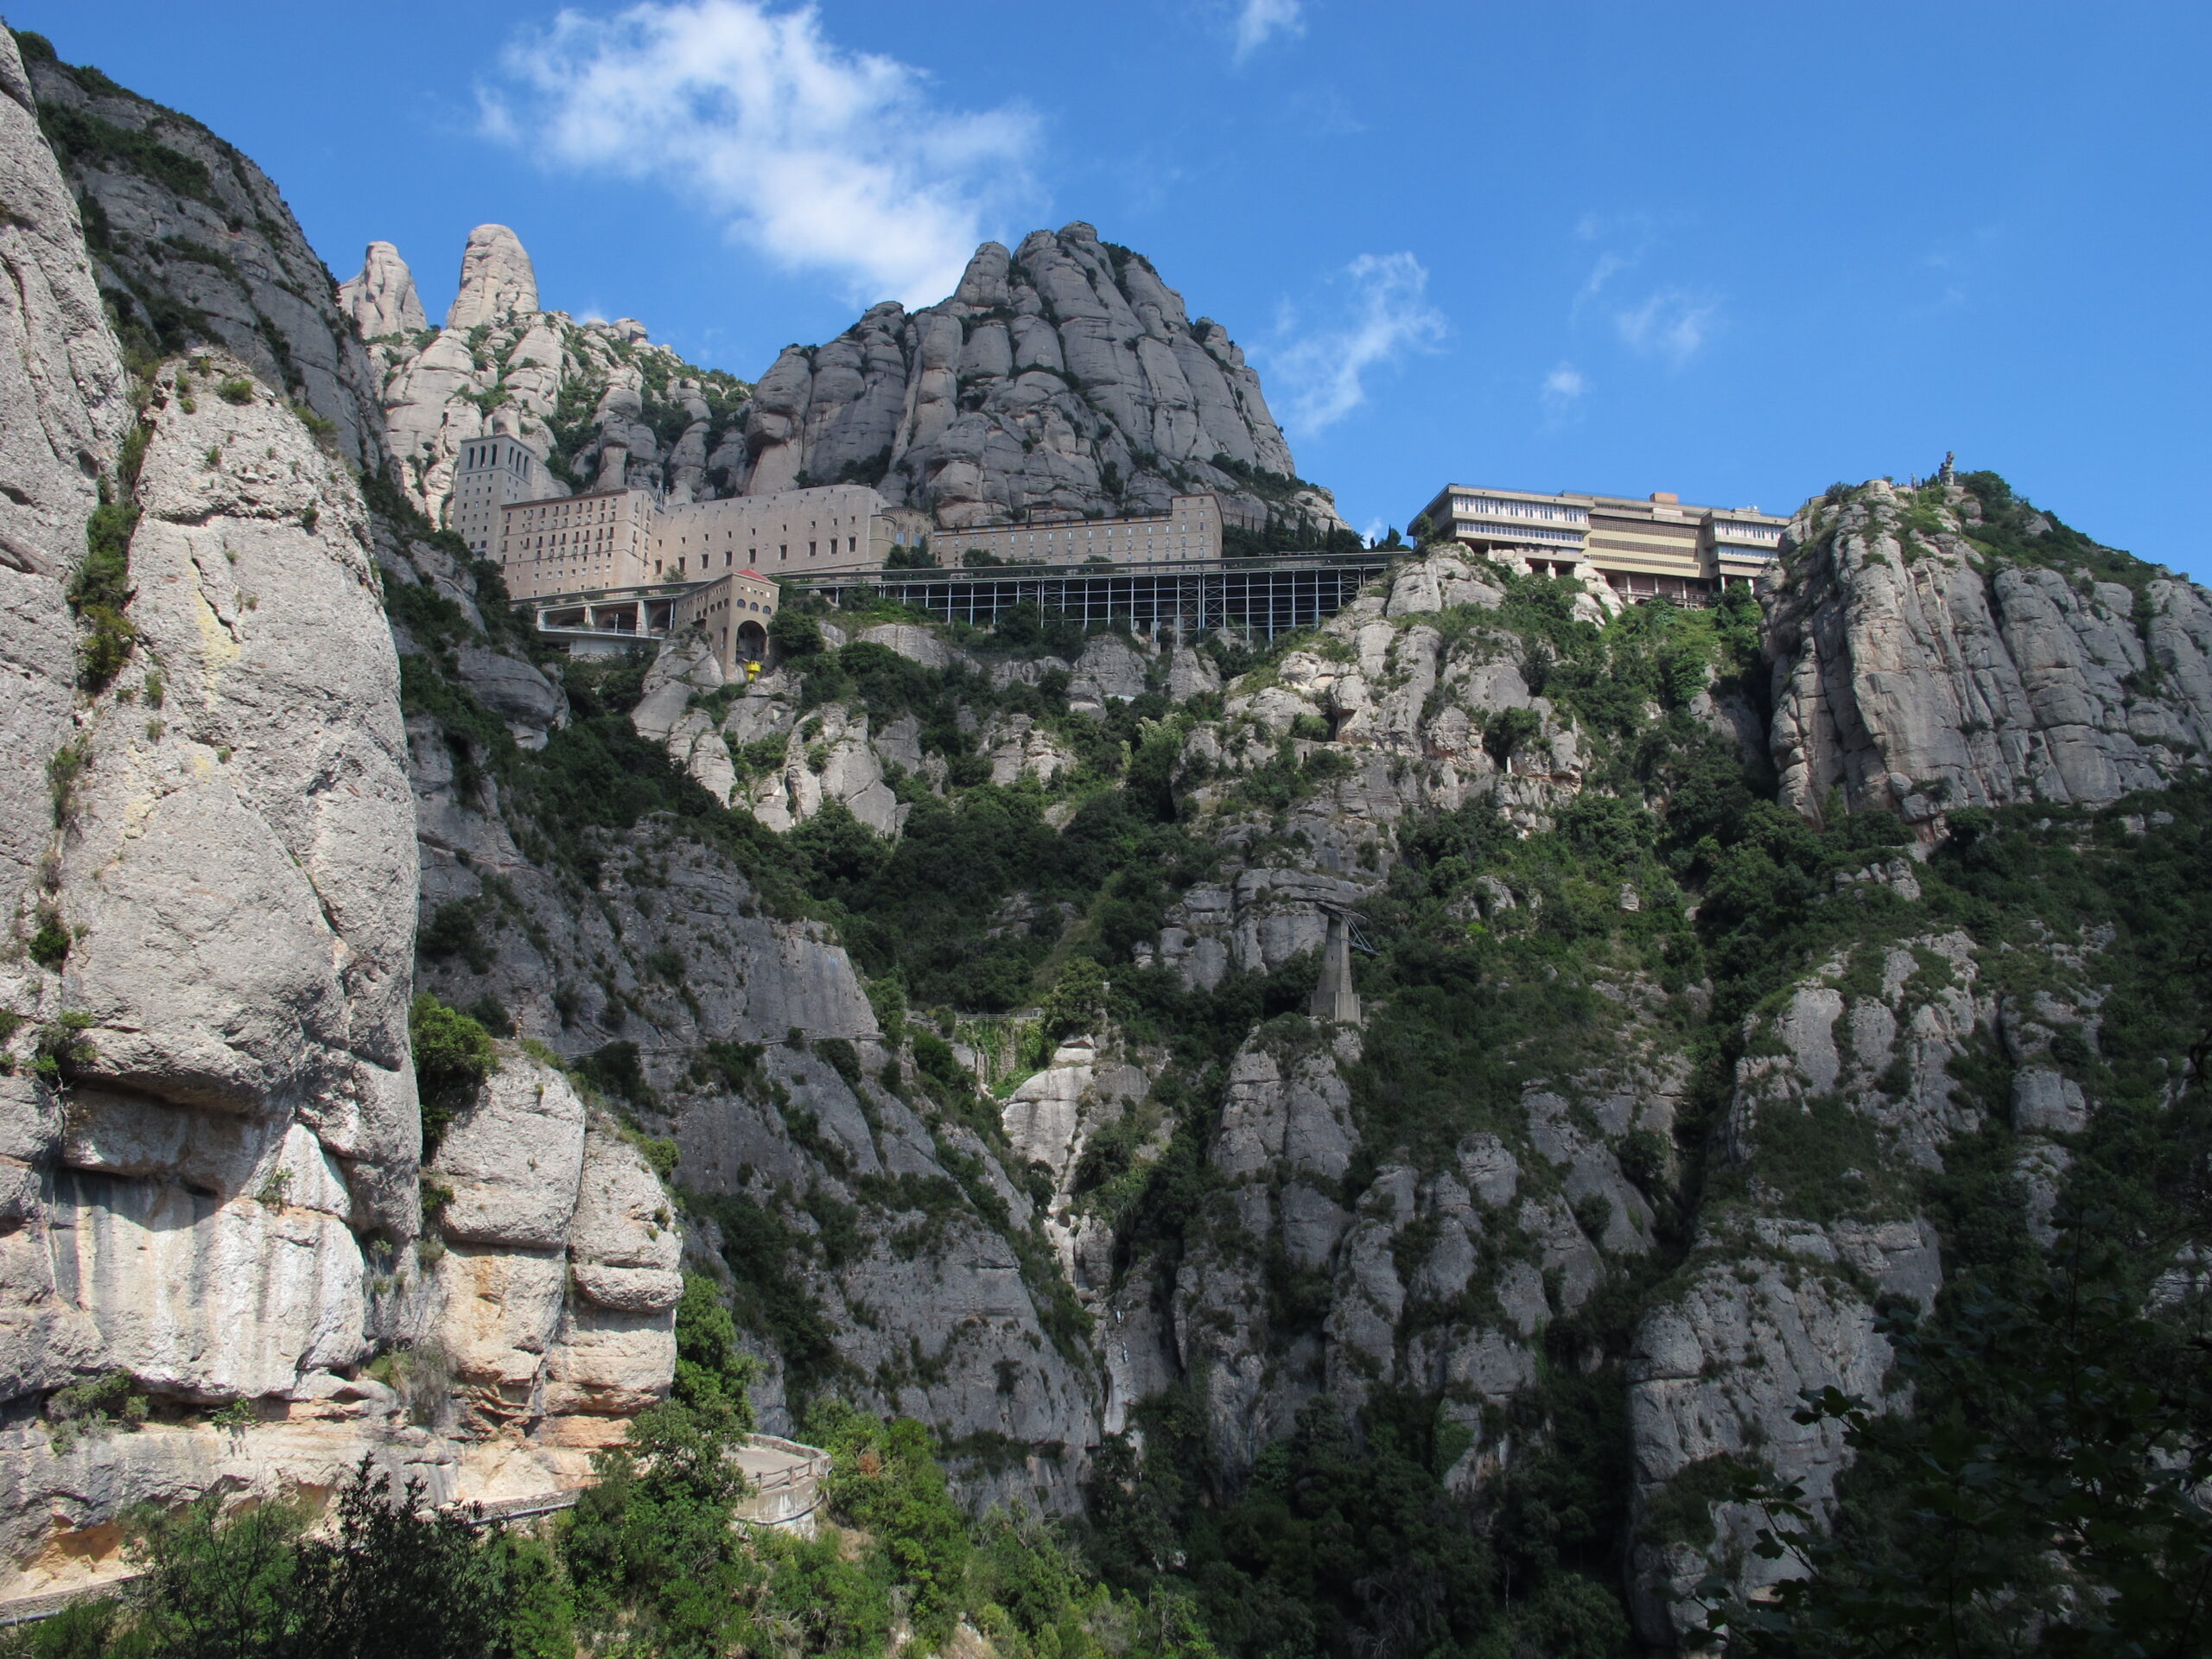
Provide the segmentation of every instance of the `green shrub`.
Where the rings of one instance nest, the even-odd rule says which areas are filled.
[[[424,1161],[431,1158],[454,1116],[474,1100],[478,1090],[499,1065],[497,1052],[488,1033],[477,1020],[442,1003],[433,994],[418,994],[410,1007],[410,1026],[417,1083]]]
[[[645,1076],[638,1046],[633,1042],[618,1041],[606,1044],[575,1063],[573,1072],[606,1094],[641,1109],[657,1109],[659,1099]]]
[[[138,515],[137,507],[128,503],[105,503],[94,509],[86,524],[87,553],[70,582],[67,596],[71,607],[86,631],[79,645],[79,681],[85,690],[96,692],[105,689],[119,672],[136,639],[135,627],[124,613],[130,600],[129,548]]]
[[[254,399],[255,387],[251,380],[243,377],[232,377],[219,383],[216,389],[219,396],[230,404],[241,406],[250,404]]]
[[[99,1061],[97,1046],[83,1034],[93,1026],[93,1016],[83,1011],[67,1010],[39,1028],[33,1065],[34,1072],[50,1084],[66,1083]]]
[[[881,1541],[900,1582],[912,1589],[910,1611],[918,1637],[934,1647],[949,1637],[958,1618],[971,1546],[965,1522],[950,1497],[927,1428],[909,1418],[887,1422],[847,1408],[828,1406],[810,1414],[806,1428],[834,1457],[827,1495],[838,1513]]]
[[[28,950],[34,962],[49,970],[59,971],[65,963],[71,947],[71,938],[67,928],[54,912],[47,909],[40,913],[40,924],[29,943]]]
[[[771,619],[767,631],[772,644],[781,657],[787,659],[817,655],[824,650],[825,643],[817,623],[806,612],[789,606],[780,607]]]
[[[817,1039],[813,1046],[815,1052],[829,1063],[849,1088],[857,1091],[862,1080],[862,1067],[857,1054],[849,1040],[840,1038]]]
[[[146,1421],[149,1401],[130,1371],[118,1370],[67,1384],[49,1396],[43,1410],[49,1427],[49,1441],[56,1455],[66,1454],[79,1437],[101,1434],[116,1427],[134,1431]]]

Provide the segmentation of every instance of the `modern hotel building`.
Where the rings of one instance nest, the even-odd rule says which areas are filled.
[[[1569,492],[1548,494],[1453,485],[1440,492],[1423,511],[1432,535],[1456,540],[1481,553],[1511,550],[1527,558],[1532,569],[1566,574],[1586,560],[1625,598],[1635,601],[1657,597],[1701,603],[1726,586],[1752,582],[1777,554],[1786,518],[1762,513],[1756,506],[1722,508],[1683,505],[1673,493],[1656,492],[1644,499]]]

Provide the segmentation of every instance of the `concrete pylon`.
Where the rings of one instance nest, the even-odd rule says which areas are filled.
[[[1333,912],[1328,915],[1319,978],[1309,1009],[1313,1019],[1327,1023],[1360,1025],[1363,1017],[1360,1000],[1352,986],[1347,923],[1344,917]]]

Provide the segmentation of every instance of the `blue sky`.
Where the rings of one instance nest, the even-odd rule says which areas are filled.
[[[1147,255],[1196,313],[1218,317],[1258,364],[1304,474],[1332,487],[1354,525],[1402,524],[1444,481],[1643,493],[1784,511],[1834,480],[1929,471],[1949,448],[2106,542],[2212,580],[2200,500],[2212,478],[2206,296],[2212,257],[2212,7],[2196,4],[1354,4],[1351,0],[1127,0],[1115,7],[828,0],[810,11],[742,0],[559,8],[497,0],[346,6],[128,0],[13,0],[8,21],[214,127],[272,174],[333,270],[349,276],[371,238],[398,244],[435,313],[451,296],[463,237],[485,219],[514,226],[532,253],[547,305],[640,320],[696,360],[753,378],[784,344],[833,336],[871,299],[934,299],[973,242],[1080,218]]]

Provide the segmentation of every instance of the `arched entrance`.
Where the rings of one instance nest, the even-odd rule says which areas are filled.
[[[734,658],[738,664],[756,661],[766,663],[768,651],[768,640],[765,628],[757,621],[747,620],[738,626]]]

